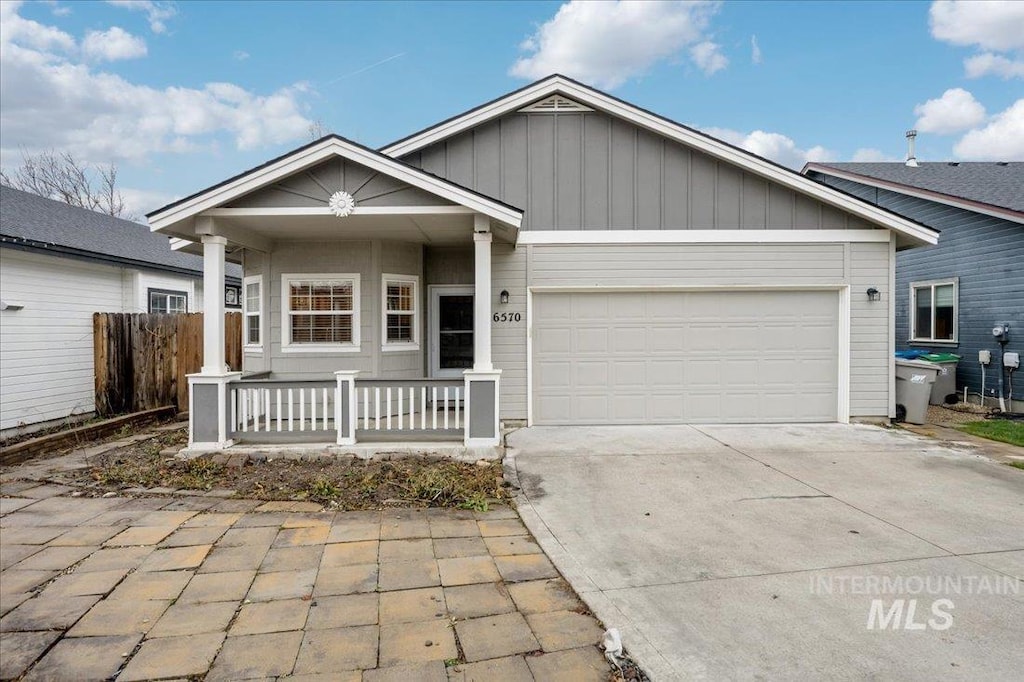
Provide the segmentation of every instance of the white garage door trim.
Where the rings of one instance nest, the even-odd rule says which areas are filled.
[[[527,426],[534,426],[533,393],[533,298],[535,294],[554,293],[676,292],[759,291],[779,292],[792,291],[806,292],[813,291],[834,291],[839,293],[838,336],[837,416],[839,423],[850,423],[850,353],[851,343],[850,302],[850,288],[849,284],[819,285],[811,286],[801,285],[690,285],[686,286],[668,285],[646,286],[531,286],[527,288],[526,314],[527,332]]]

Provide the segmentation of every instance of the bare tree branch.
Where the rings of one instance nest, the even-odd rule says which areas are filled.
[[[324,137],[330,133],[330,131],[322,120],[316,119],[310,123],[307,130],[307,134],[310,139],[315,141]]]
[[[23,161],[21,166],[9,174],[0,169],[0,182],[11,187],[76,206],[131,220],[137,218],[128,211],[124,198],[117,186],[117,167],[112,164],[105,166],[88,166],[80,162],[69,152],[47,151],[32,155],[23,149]]]

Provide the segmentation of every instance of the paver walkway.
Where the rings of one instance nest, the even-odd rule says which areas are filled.
[[[377,512],[323,512],[314,504],[205,498],[73,498],[60,486],[13,481],[0,487],[0,667],[0,679],[51,680],[251,679],[391,681],[395,680],[608,680],[609,670],[598,647],[602,630],[537,546],[511,508],[499,508],[486,512],[400,509]]]

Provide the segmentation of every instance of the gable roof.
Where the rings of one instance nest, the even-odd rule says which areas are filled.
[[[401,157],[556,94],[562,95],[583,105],[619,118],[712,156],[864,219],[877,225],[893,230],[917,244],[936,244],[939,233],[926,226],[817,182],[793,170],[689,127],[634,105],[561,75],[555,74],[531,84],[385,146],[379,151],[390,156]]]
[[[167,237],[153,234],[144,225],[71,205],[6,186],[0,185],[0,243],[8,246],[121,265],[168,271],[191,276],[202,276],[202,258],[172,250]],[[241,279],[241,268],[229,264],[228,276]]]
[[[335,134],[331,134],[249,170],[147,214],[151,229],[159,230],[204,211],[213,208],[333,157],[339,156],[461,205],[516,228],[521,225],[523,214],[522,210],[422,170]]]
[[[840,177],[864,184],[933,200],[939,202],[1021,221],[1024,217],[1024,162],[919,162],[918,167],[910,167],[902,162],[851,162],[847,163],[808,163],[803,173],[814,172]]]

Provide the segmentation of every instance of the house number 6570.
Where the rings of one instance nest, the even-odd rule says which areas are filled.
[[[495,323],[504,322],[509,323],[521,321],[522,317],[521,313],[517,312],[510,313],[505,312],[501,313],[493,313],[493,320]]]

